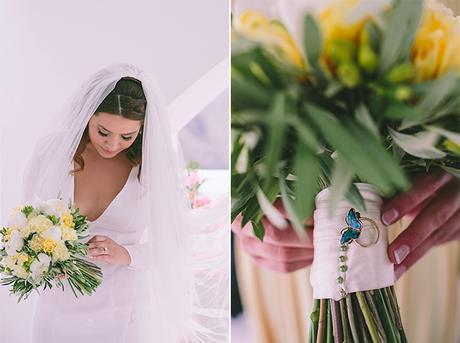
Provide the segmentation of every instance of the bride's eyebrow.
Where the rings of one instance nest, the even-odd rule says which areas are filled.
[[[102,124],[97,123],[98,127],[101,128],[106,131],[110,133],[112,133],[112,132],[101,125]],[[137,130],[129,133],[122,134],[120,135],[127,136],[133,134],[137,132]]]

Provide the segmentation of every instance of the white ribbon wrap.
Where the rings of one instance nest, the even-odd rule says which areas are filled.
[[[342,298],[337,278],[344,275],[339,269],[339,255],[346,255],[346,264],[348,268],[343,285],[347,293],[384,288],[394,284],[394,272],[393,265],[387,255],[388,238],[387,229],[380,221],[380,211],[382,200],[377,191],[370,184],[358,183],[356,185],[363,196],[366,206],[366,213],[361,213],[361,217],[372,219],[377,224],[380,234],[377,243],[367,247],[363,247],[354,242],[350,243],[346,253],[340,251],[341,230],[347,227],[345,220],[349,210],[354,206],[345,199],[338,202],[337,208],[333,216],[329,216],[328,210],[330,195],[330,188],[321,191],[316,198],[316,209],[314,213],[314,259],[311,269],[310,278],[313,289],[313,298],[318,299],[331,299],[338,300]],[[369,235],[376,234],[367,221],[362,220],[363,226],[360,238]]]

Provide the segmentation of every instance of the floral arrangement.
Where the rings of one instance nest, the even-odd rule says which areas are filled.
[[[460,136],[458,132],[460,112],[460,20],[448,9],[433,1],[333,1],[319,9],[303,12],[301,20],[286,15],[280,20],[269,19],[256,11],[247,11],[234,20],[232,51],[232,220],[241,214],[243,227],[250,222],[256,236],[262,240],[265,235],[261,217],[266,216],[277,226],[283,228],[288,224],[272,204],[276,198],[281,198],[291,223],[301,237],[305,235],[303,222],[313,213],[316,195],[323,189],[330,188],[329,212],[335,214],[338,202],[347,199],[358,212],[366,213],[365,202],[356,184],[369,183],[385,197],[410,187],[409,174],[438,167],[460,177]],[[317,299],[313,310],[310,341],[319,342],[344,339],[405,342],[405,338],[393,286],[348,294],[339,301],[331,299]],[[340,264],[341,271],[348,267]]]
[[[194,161],[190,161],[187,167],[187,175],[185,183],[189,200],[192,208],[194,209],[205,206],[211,202],[206,196],[200,195],[199,189],[206,180],[200,178],[197,171],[198,167],[198,163]]]
[[[33,290],[38,290],[41,286],[52,288],[54,284],[64,290],[64,285],[62,280],[66,279],[76,297],[78,297],[77,292],[83,295],[91,295],[102,282],[102,272],[98,266],[81,258],[88,255],[88,246],[78,240],[85,238],[88,227],[87,219],[71,204],[67,206],[62,199],[52,199],[45,201],[40,201],[35,206],[30,205],[20,206],[13,210],[9,218],[8,225],[0,230],[0,271],[3,275],[0,285],[11,286],[10,292],[19,296],[18,302],[28,297]]]

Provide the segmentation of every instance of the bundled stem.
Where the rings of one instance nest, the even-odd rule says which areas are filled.
[[[310,332],[309,342],[319,343],[344,342],[392,342],[403,343],[407,342],[399,312],[399,309],[393,287],[388,287],[382,289],[352,293],[339,301],[335,301],[331,299],[315,299],[312,315],[310,316],[312,325]]]

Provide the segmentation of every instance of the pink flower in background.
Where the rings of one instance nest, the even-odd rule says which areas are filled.
[[[193,188],[193,187],[201,184],[201,180],[196,172],[197,171],[190,171],[186,179],[186,183],[185,184],[187,188]]]
[[[185,183],[190,204],[193,209],[201,207],[206,205],[210,203],[210,201],[207,197],[199,195],[199,189],[205,180],[201,179],[197,173],[198,163],[193,161],[190,161],[187,170],[187,175]]]
[[[194,199],[192,207],[194,208],[198,208],[206,205],[210,203],[210,201],[207,197],[203,196],[199,197],[197,197]]]

